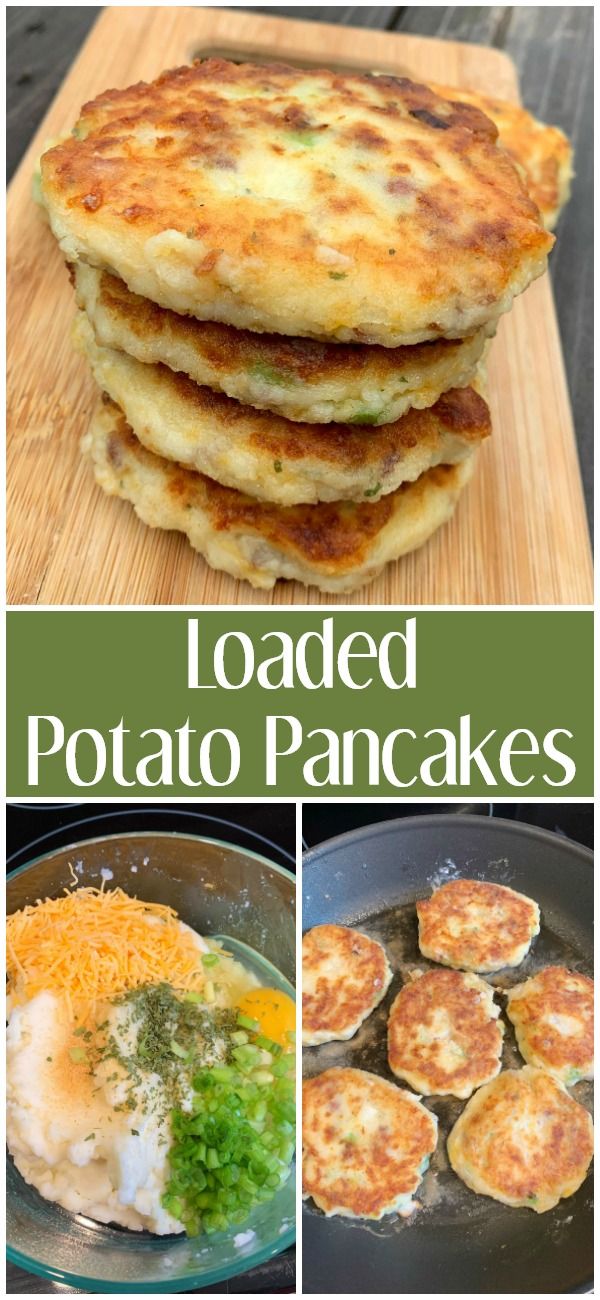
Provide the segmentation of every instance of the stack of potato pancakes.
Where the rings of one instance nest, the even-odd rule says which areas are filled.
[[[54,233],[71,267],[79,310],[74,335],[103,393],[83,444],[102,489],[127,499],[149,526],[181,530],[211,565],[266,589],[278,578],[293,578],[331,592],[347,592],[373,578],[384,565],[425,542],[450,516],[491,428],[479,365],[500,315],[544,268],[552,240],[528,191],[543,174],[547,221],[566,195],[569,147],[558,131],[549,145],[543,129],[520,109],[509,110],[507,150],[497,144],[497,126],[471,102],[398,78],[235,64],[213,59],[165,73],[153,83],[105,93],[84,107],[71,137],[43,154],[41,191]],[[531,175],[522,149],[536,132]]]

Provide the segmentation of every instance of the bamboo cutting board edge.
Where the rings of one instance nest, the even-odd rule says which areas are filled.
[[[339,598],[287,583],[278,583],[273,592],[258,591],[209,569],[181,537],[146,530],[125,503],[102,496],[76,449],[96,391],[83,363],[73,356],[68,339],[72,305],[60,256],[28,197],[32,163],[48,137],[72,124],[81,102],[110,84],[126,84],[206,50],[248,54],[277,50],[278,56],[345,62],[486,89],[493,80],[495,94],[518,97],[514,66],[504,53],[477,46],[217,10],[174,9],[104,9],[34,139],[11,186],[9,382],[14,426],[9,452],[9,599],[12,603],[105,604],[584,604],[592,602],[590,548],[561,350],[548,276],[529,288],[502,323],[490,360],[490,397],[495,433],[452,522],[423,549],[387,569],[370,588]],[[28,274],[36,300],[47,304],[39,339],[24,311],[23,290]],[[59,375],[53,386],[48,363],[49,341]],[[113,63],[112,83],[106,60]],[[360,60],[353,52],[359,40]]]

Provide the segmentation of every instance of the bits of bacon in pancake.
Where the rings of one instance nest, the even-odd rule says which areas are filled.
[[[390,1213],[410,1214],[415,1207],[413,1199],[437,1142],[437,1119],[417,1098],[393,1084],[370,1073],[350,1068],[333,1068],[303,1082],[303,1190],[325,1214],[377,1220]]]
[[[86,311],[99,346],[118,350],[146,364],[162,364],[192,380],[255,408],[273,411],[289,420],[311,424],[348,423],[358,428],[392,424],[412,409],[430,408],[447,390],[464,387],[473,381],[489,337],[485,329],[461,340],[440,339],[411,347],[385,348],[377,345],[339,344],[241,330],[221,323],[205,322],[169,311],[131,292],[120,279],[81,262],[74,267],[77,304]]]
[[[520,1053],[528,1063],[546,1070],[565,1085],[572,1086],[581,1079],[592,1079],[594,1070],[594,982],[586,976],[561,966],[548,966],[522,983],[508,990],[507,1015],[514,1025]]]
[[[518,965],[527,953],[533,937],[539,932],[540,915],[537,903],[512,889],[485,881],[458,879],[450,881],[434,891],[431,897],[417,903],[419,926],[419,947],[424,956],[448,966],[479,972],[487,972]]]
[[[337,925],[325,924],[313,928],[303,936],[302,949],[303,1000],[302,1023],[302,1040],[304,1045],[314,1045],[334,1040],[344,1040],[352,1037],[363,1021],[382,1000],[392,979],[392,972],[384,949],[381,944],[352,928]]]
[[[465,337],[496,319],[544,268],[552,241],[509,155],[496,145],[496,127],[472,105],[452,103],[406,78],[243,64],[211,58],[122,90],[109,90],[84,107],[71,137],[42,155],[41,189],[54,233],[68,261],[81,260],[119,275],[132,291],[174,311],[253,330],[395,347],[441,337]]]
[[[562,1199],[573,1195],[584,1181],[593,1153],[593,1129],[591,1117],[585,1108],[573,1100],[563,1086],[544,1071],[527,1066],[517,1071],[505,1071],[489,1084],[478,1090],[467,1104],[449,1136],[448,1151],[451,1166],[460,1178],[474,1191],[515,1207],[527,1207],[540,1214],[550,1210]]]
[[[391,1070],[419,1093],[426,1095],[450,1095],[467,1099],[476,1088],[488,1082],[499,1073],[503,1038],[503,1027],[490,985],[474,974],[446,969],[432,969],[415,975],[400,991],[392,1004],[388,1024],[388,1059]]]

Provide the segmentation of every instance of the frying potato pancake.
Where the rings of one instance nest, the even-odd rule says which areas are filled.
[[[429,899],[419,901],[416,908],[419,922],[419,947],[424,956],[443,965],[480,972],[487,972],[518,965],[526,955],[533,937],[539,932],[540,916],[538,903],[507,887],[477,880],[455,879],[435,890]]]
[[[489,410],[483,398],[472,388],[452,390],[427,411],[411,411],[394,424],[373,431],[338,425],[315,426],[295,424],[269,412],[259,412],[159,365],[145,365],[121,352],[96,346],[87,317],[81,312],[76,323],[75,342],[90,362],[96,380],[124,412],[133,431],[148,450],[204,474],[229,487],[284,506],[321,501],[374,500],[439,464],[456,464],[468,457],[490,430]]]
[[[392,1005],[388,1025],[388,1060],[392,1072],[404,1080],[421,1095],[452,1095],[463,1099],[469,1097],[476,1088],[488,1082],[499,1073],[503,1038],[503,1024],[498,1020],[499,1008],[494,1002],[493,989],[475,974],[438,969],[415,975],[400,991]]]
[[[347,1040],[355,1034],[363,1021],[382,1000],[392,979],[392,973],[384,948],[368,936],[348,927],[327,924],[314,927],[303,936],[302,949],[303,1002],[302,1019],[302,1041],[304,1045],[315,1045],[334,1040]]]
[[[145,451],[131,430],[120,410],[111,402],[99,404],[81,448],[91,455],[98,484],[108,493],[129,501],[142,521],[150,526],[181,531],[211,566],[263,589],[271,589],[278,578],[294,579],[330,592],[348,592],[367,584],[391,561],[422,545],[451,516],[459,496],[472,473],[475,455],[455,466],[439,466],[376,502],[340,503],[286,507],[263,503]]]
[[[544,268],[552,243],[510,157],[496,145],[497,132],[490,120],[470,105],[451,103],[405,78],[242,64],[209,59],[164,73],[154,82],[106,92],[84,107],[71,137],[42,155],[41,188],[53,231],[68,261],[82,260],[119,276],[132,291],[174,311],[247,329],[393,347],[443,337],[466,337],[497,318]]]
[[[165,365],[199,383],[253,407],[272,411],[290,420],[314,425],[332,422],[374,426],[396,422],[411,408],[430,408],[447,390],[466,386],[473,379],[488,337],[484,329],[464,340],[439,340],[411,347],[387,348],[355,344],[346,345],[239,330],[221,323],[203,322],[167,310],[129,291],[122,280],[80,262],[74,268],[77,304],[88,313],[98,345],[123,351],[140,362]]]
[[[303,1080],[303,1190],[328,1217],[335,1214],[355,1218],[377,1219],[394,1212],[407,1216],[415,1207],[413,1199],[437,1142],[437,1119],[412,1094],[371,1073],[350,1068],[332,1068],[317,1076]]]
[[[594,1068],[594,988],[592,979],[561,966],[549,966],[524,982],[508,990],[507,1015],[514,1025],[520,1053],[528,1063],[546,1070],[565,1085],[571,1086],[581,1079],[592,1079]]]
[[[497,127],[500,143],[523,171],[530,196],[541,212],[546,229],[553,230],[562,209],[568,200],[573,172],[571,147],[567,138],[559,128],[541,123],[520,105],[466,90],[433,84],[430,89],[451,101],[474,106],[487,115]]]
[[[526,1065],[522,1070],[502,1072],[494,1081],[475,1092],[448,1137],[448,1152],[451,1166],[460,1178],[474,1191],[515,1207],[527,1207],[540,1214],[550,1210],[563,1198],[573,1195],[584,1181],[593,1153],[593,1125],[588,1111],[571,1098],[564,1087],[544,1071]]]

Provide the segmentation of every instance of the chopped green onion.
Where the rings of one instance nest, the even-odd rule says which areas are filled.
[[[272,1055],[277,1056],[281,1055],[283,1049],[281,1046],[263,1035],[260,1035],[255,1038],[255,1045],[271,1053]]]
[[[235,1065],[206,1067],[192,1079],[194,1093],[191,1111],[173,1110],[172,1115],[173,1142],[169,1152],[169,1179],[162,1201],[163,1205],[184,1227],[188,1235],[226,1231],[231,1225],[243,1223],[254,1206],[271,1200],[288,1176],[293,1155],[295,1114],[293,1081],[257,1066],[263,1054],[260,1048],[248,1043],[236,1046],[232,1055]],[[278,1065],[287,1058],[283,1056],[273,1063]]]
[[[172,1051],[174,1055],[181,1059],[187,1059],[187,1053],[175,1040],[171,1040],[170,1046]]]
[[[218,1082],[231,1082],[235,1077],[235,1071],[229,1066],[212,1066],[212,1075],[214,1080]]]
[[[258,1021],[254,1020],[247,1016],[241,1013],[239,1013],[237,1017],[237,1023],[240,1027],[253,1033],[258,1033],[260,1029],[260,1025]]]
[[[306,147],[314,147],[318,138],[316,132],[304,128],[287,130],[285,133],[289,139]]]
[[[235,1048],[232,1054],[237,1059],[241,1061],[251,1061],[256,1063],[260,1060],[261,1052],[253,1043],[247,1042],[247,1043]]]
[[[180,1220],[184,1211],[183,1202],[177,1197],[173,1195],[165,1195],[163,1198],[163,1205],[166,1210],[176,1218]]]
[[[231,1041],[235,1046],[239,1046],[249,1043],[248,1034],[243,1030],[234,1031],[230,1036]]]
[[[202,1003],[204,1000],[203,995],[198,992],[192,991],[184,994],[182,1001],[195,1004]]]
[[[271,1067],[273,1074],[277,1077],[282,1077],[295,1067],[295,1058],[293,1054],[285,1054],[282,1057],[275,1061]]]
[[[219,959],[218,955],[213,953],[209,953],[202,956],[202,964],[208,968],[213,966],[218,963]]]
[[[274,1076],[269,1070],[259,1069],[253,1071],[250,1077],[256,1083],[260,1085],[265,1085],[273,1082]]]
[[[364,410],[360,411],[348,420],[347,423],[355,425],[376,425],[381,416],[382,412],[381,410]]]
[[[265,382],[270,386],[288,387],[292,385],[296,382],[296,376],[290,371],[283,370],[270,365],[268,363],[257,361],[250,366],[248,373],[251,377]]]

